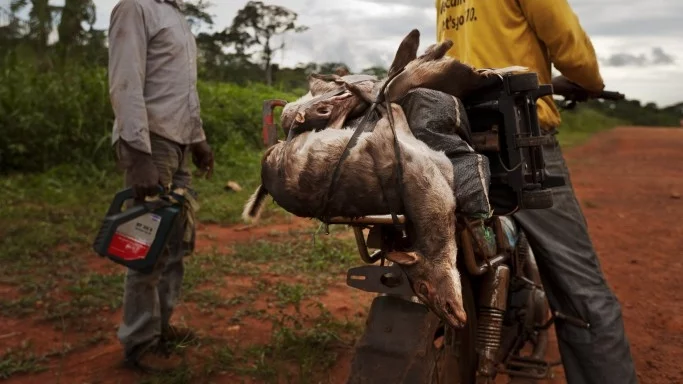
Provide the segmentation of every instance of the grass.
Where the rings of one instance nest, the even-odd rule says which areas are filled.
[[[184,348],[188,359],[170,374],[148,378],[147,383],[180,383],[202,381],[215,375],[229,375],[234,378],[249,376],[268,382],[322,382],[341,352],[350,348],[361,327],[358,321],[335,318],[320,304],[318,296],[325,292],[329,283],[343,281],[342,274],[350,267],[360,262],[349,229],[333,226],[331,236],[320,234],[313,221],[310,228],[273,233],[249,243],[223,244],[212,249],[203,249],[186,259],[182,302],[198,310],[189,321],[208,318],[215,324],[231,324],[242,327],[258,322],[270,324],[272,329],[268,342],[239,345],[227,335]],[[56,168],[43,174],[17,175],[0,179],[0,264],[0,287],[11,287],[11,294],[0,297],[0,317],[46,321],[62,331],[87,335],[80,345],[94,346],[110,337],[114,327],[110,314],[121,307],[124,272],[119,265],[100,263],[109,267],[93,270],[87,258],[98,258],[89,246],[114,193],[121,188],[121,176],[112,169],[100,170],[81,166]],[[260,153],[233,149],[230,156],[218,158],[213,180],[195,180],[201,206],[198,216],[202,223],[238,223],[243,204],[258,184]],[[617,121],[585,109],[564,116],[559,138],[564,147],[580,144],[594,133],[618,125]],[[0,351],[0,379],[16,375],[40,372],[53,353],[36,354],[30,344],[6,351]],[[289,215],[270,203],[261,221],[265,224],[286,219]],[[238,192],[227,192],[223,186],[230,180],[238,182],[244,190]],[[249,282],[238,286],[231,283],[235,278]],[[238,149],[242,144],[235,142],[228,145]]]
[[[14,375],[21,373],[36,373],[44,371],[48,369],[41,363],[45,360],[32,355],[18,357],[7,354],[0,357],[0,379],[7,379]]]
[[[354,241],[342,240],[335,236],[317,235],[300,231],[290,231],[292,240],[284,242],[273,242],[265,240],[258,240],[249,244],[238,244],[233,247],[234,258],[244,261],[269,264],[269,271],[280,274],[305,273],[315,274],[319,276],[328,275],[335,275],[344,271],[359,259]]]
[[[324,382],[328,379],[329,371],[339,357],[339,353],[350,348],[361,329],[357,322],[337,319],[319,304],[311,304],[314,310],[314,314],[305,314],[298,311],[293,315],[281,313],[269,316],[272,327],[271,335],[267,343],[242,346],[230,344],[224,340],[214,340],[195,347],[188,352],[199,360],[191,363],[187,361],[170,372],[148,378],[141,383],[182,383],[203,381],[212,376],[229,374],[235,376],[255,378],[262,382],[271,383],[285,382],[312,383]]]
[[[0,256],[2,260],[31,255],[33,251],[61,245],[80,244],[90,238],[100,222],[115,192],[123,188],[122,174],[112,168],[104,170],[93,169],[86,166],[63,166],[38,174],[19,174],[0,178],[0,198],[4,202],[0,207],[0,228],[3,240]],[[199,219],[203,222],[233,223],[239,221],[239,215],[246,200],[259,183],[261,153],[237,148],[230,155],[218,159],[212,180],[194,179],[194,188],[199,193],[200,204]],[[239,192],[228,192],[223,188],[229,179],[238,182],[244,189]]]
[[[47,369],[44,365],[46,359],[35,355],[31,352],[28,345],[24,345],[19,348],[7,350],[4,354],[0,354],[0,379],[7,379],[14,375],[21,373],[35,373],[43,371]]]
[[[42,174],[18,175],[0,179],[0,232],[0,260],[4,267],[0,272],[0,282],[16,283],[26,272],[59,267],[73,267],[72,254],[75,247],[89,247],[115,192],[122,189],[122,176],[113,170],[90,172],[83,168],[61,167]],[[237,152],[229,159],[219,160],[212,180],[195,180],[195,188],[200,196],[199,220],[204,223],[218,222],[223,223],[238,222],[242,206],[258,183],[259,167],[258,163],[259,153]],[[235,180],[245,188],[240,192],[226,192],[222,186],[229,180]],[[270,209],[265,216],[266,220],[271,217],[273,211],[277,216],[277,210]]]
[[[252,351],[261,361],[268,359],[269,370],[257,371],[264,379],[273,381],[275,373],[288,373],[288,366],[295,368],[292,376],[298,377],[300,382],[314,382],[312,377],[319,377],[332,367],[338,357],[338,350],[344,346],[350,347],[343,335],[357,335],[361,329],[358,323],[337,320],[319,304],[317,305],[318,314],[313,317],[305,315],[303,317],[284,315],[273,320],[273,330],[270,343]]]
[[[557,137],[562,147],[567,148],[582,144],[595,134],[621,125],[628,125],[618,119],[606,116],[595,110],[579,106],[576,110],[570,111],[564,111],[562,114],[562,122],[559,128]]]
[[[196,305],[198,309],[189,319],[208,316],[219,319],[219,309],[232,314],[221,321],[248,327],[254,321],[270,323],[272,328],[270,339],[264,344],[233,345],[224,335],[215,340],[206,340],[197,345],[185,346],[183,352],[187,358],[179,367],[167,374],[146,378],[145,383],[182,383],[205,379],[214,375],[226,374],[255,377],[269,383],[285,378],[291,382],[309,383],[319,382],[336,360],[340,351],[350,349],[360,329],[359,319],[344,320],[336,318],[320,304],[316,296],[326,291],[319,275],[335,276],[351,263],[353,253],[348,246],[349,241],[332,236],[314,241],[298,235],[290,244],[295,253],[282,252],[289,246],[277,238],[270,242],[262,241],[252,244],[243,244],[221,252],[213,250],[192,255],[187,264],[183,303]],[[16,308],[31,308],[30,314],[40,310],[50,314],[46,318],[56,325],[61,323],[69,333],[98,324],[97,314],[103,308],[114,309],[119,308],[124,275],[120,272],[109,274],[89,273],[71,280],[64,293],[71,295],[69,301],[57,297],[41,296],[41,307],[36,309],[34,299],[16,302]],[[0,367],[0,376],[8,377],[23,373],[37,373],[43,370],[49,355],[35,355],[30,353],[31,348],[27,347],[23,353],[12,352],[4,355]],[[285,261],[290,256],[291,267],[265,277],[255,272],[260,269],[275,270],[280,268],[269,268]],[[251,283],[244,290],[236,291],[230,289],[231,277],[247,277]],[[80,341],[91,346],[108,339],[99,333],[97,338]],[[34,282],[49,280],[47,275],[33,275]],[[2,315],[13,317],[21,315],[9,310]],[[64,321],[70,318],[79,320],[64,326]],[[256,308],[260,303],[268,303],[267,309]],[[307,263],[311,264],[311,268],[299,268]],[[309,263],[318,257],[321,263]],[[203,329],[207,333],[212,334],[211,329]],[[277,256],[270,259],[268,252]]]

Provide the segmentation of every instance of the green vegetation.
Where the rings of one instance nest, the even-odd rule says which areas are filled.
[[[3,128],[3,134],[0,138],[0,169],[6,172],[17,171],[43,171],[61,164],[86,164],[92,166],[92,170],[111,168],[113,161],[113,152],[111,148],[111,133],[114,116],[109,102],[107,72],[105,68],[76,64],[45,72],[35,67],[18,64],[6,66],[0,74],[0,124]],[[263,100],[272,98],[294,99],[304,93],[285,93],[258,83],[249,87],[211,82],[201,82],[198,87],[202,106],[202,117],[205,130],[217,152],[230,164],[235,162],[231,155],[237,150],[257,150],[260,144],[261,112]]]
[[[204,344],[190,347],[187,355],[200,355],[201,359],[185,361],[175,369],[169,372],[146,378],[141,383],[153,384],[160,383],[184,383],[198,381],[214,375],[247,376],[268,383],[290,382],[307,383],[327,382],[331,378],[329,370],[339,357],[342,350],[348,350],[360,330],[359,323],[335,319],[329,312],[319,305],[312,305],[314,314],[307,314],[296,312],[295,316],[282,314],[269,317],[272,328],[271,336],[266,343],[243,347],[207,340]]]
[[[617,118],[631,125],[640,126],[663,126],[680,127],[683,119],[683,103],[676,104],[663,108],[659,108],[655,103],[648,103],[642,106],[640,101],[636,100],[627,100],[616,103],[612,102],[589,101],[586,106],[607,116]]]
[[[40,364],[44,362],[44,358],[39,358],[33,355],[32,353],[24,351],[12,351],[12,350],[0,356],[0,379],[7,379],[15,374],[24,373],[31,373],[44,371],[45,367]]]
[[[607,116],[593,109],[579,107],[578,109],[570,111],[564,111],[562,114],[562,122],[559,128],[557,137],[564,149],[582,143],[596,133],[622,125],[626,125],[625,122],[616,118]]]

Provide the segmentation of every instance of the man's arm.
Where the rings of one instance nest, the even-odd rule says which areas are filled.
[[[125,141],[131,147],[144,153],[151,154],[151,150],[146,107],[144,97],[144,91],[146,64],[147,36],[146,27],[142,9],[137,0],[121,0],[113,9],[110,17],[109,38],[109,80],[110,100],[116,117],[121,139]]]
[[[551,60],[555,66],[565,77],[590,91],[595,92],[601,91],[604,87],[604,83],[599,71],[599,66],[592,43],[580,24],[578,18],[571,8],[566,0],[518,0],[523,13],[534,31],[545,44],[549,51]]]

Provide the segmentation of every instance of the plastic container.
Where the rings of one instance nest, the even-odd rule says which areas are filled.
[[[134,198],[133,189],[124,189],[116,194],[107,212],[93,245],[95,252],[99,255],[134,270],[144,273],[151,273],[167,243],[172,228],[183,208],[184,197],[175,193],[160,196],[159,199],[144,202],[123,210],[125,202]]]

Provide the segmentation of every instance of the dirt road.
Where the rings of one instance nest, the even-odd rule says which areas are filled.
[[[683,215],[683,129],[664,129],[624,127],[595,136],[586,144],[566,152],[567,161],[572,173],[572,181],[580,198],[606,276],[622,304],[626,326],[641,383],[646,384],[683,384],[683,294],[680,290],[683,272],[683,228],[680,219]],[[58,383],[57,372],[62,372],[60,383],[99,383],[134,382],[135,378],[115,367],[120,357],[120,349],[114,337],[115,327],[121,317],[119,312],[106,314],[103,340],[96,345],[77,349],[65,355],[51,358],[49,371],[30,375],[15,375],[7,383]],[[69,342],[91,335],[68,335],[67,340],[50,326],[0,317],[0,344],[14,345],[24,340],[31,340],[48,350],[49,344]],[[341,275],[338,283],[329,287],[317,298],[337,317],[359,316],[371,298],[344,286]],[[210,227],[204,228],[203,247],[271,236],[273,230],[284,231],[289,225],[279,225],[274,227],[250,230]],[[213,337],[234,340],[237,327],[209,322],[195,316],[189,323]],[[240,343],[264,341],[271,328],[257,321],[249,321],[239,332]],[[337,360],[329,376],[335,383],[343,383],[353,347],[348,346],[339,352]],[[224,290],[227,296],[252,284],[249,276],[227,280]],[[229,370],[214,378],[212,382],[243,382]],[[197,310],[197,305],[183,305],[178,316]],[[287,280],[286,276],[264,274],[261,279]],[[556,383],[564,382],[561,373]],[[294,225],[303,225],[301,221],[294,220]],[[558,355],[553,347],[551,354]]]
[[[569,151],[567,156],[573,182],[582,203],[592,237],[607,279],[622,304],[626,328],[641,383],[683,383],[683,294],[680,290],[683,273],[683,225],[680,220],[683,213],[683,130],[629,127],[603,133],[595,137],[587,144]]]

